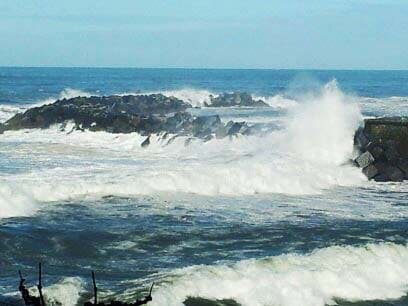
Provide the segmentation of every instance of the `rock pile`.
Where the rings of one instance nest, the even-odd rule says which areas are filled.
[[[64,124],[69,121],[74,122],[76,130],[104,131],[112,133],[128,133],[137,132],[142,135],[150,136],[155,133],[169,133],[209,140],[215,137],[220,138],[241,134],[250,134],[251,128],[244,122],[229,122],[225,125],[218,115],[204,116],[194,116],[186,110],[192,106],[174,97],[167,97],[161,94],[146,95],[113,96],[103,97],[81,97],[59,100],[54,103],[32,108],[23,113],[17,114],[0,126],[0,133],[10,130],[31,129],[44,129],[56,124]],[[143,143],[144,147],[149,145],[151,139],[147,138]]]
[[[354,142],[356,147],[361,153],[355,160],[356,165],[361,168],[364,174],[370,179],[381,182],[392,181],[400,181],[408,179],[408,117],[384,117],[386,118],[366,119],[363,126],[356,131]]]
[[[269,107],[268,104],[261,100],[256,100],[249,94],[245,92],[239,93],[241,92],[236,92],[232,93],[224,93],[219,95],[215,97],[211,96],[211,103],[205,106],[218,107],[230,107],[234,106],[253,107]]]

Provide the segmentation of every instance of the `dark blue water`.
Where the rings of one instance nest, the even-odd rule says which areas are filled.
[[[125,92],[174,90],[184,88],[205,89],[216,92],[244,90],[254,94],[265,95],[273,95],[284,92],[302,92],[305,88],[309,89],[336,79],[344,90],[365,97],[375,97],[408,96],[408,71],[373,71],[289,70],[236,70],[186,69],[141,69],[71,68],[10,68],[0,67],[0,103],[24,103],[38,101],[58,94],[66,88],[78,89],[95,94],[112,94]]]

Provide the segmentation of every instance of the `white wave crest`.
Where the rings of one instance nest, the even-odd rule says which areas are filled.
[[[65,99],[69,99],[77,97],[87,97],[91,96],[91,94],[77,89],[67,88],[66,88],[60,92],[58,96],[50,97],[46,99],[42,100],[30,105],[25,106],[26,108],[31,107],[36,107],[52,103],[58,100]]]
[[[79,300],[81,295],[85,290],[84,285],[81,279],[77,277],[70,277],[64,279],[58,283],[52,285],[44,288],[44,293],[47,304],[54,305],[72,306],[76,306]]]
[[[18,106],[10,105],[4,104],[6,105],[0,105],[0,123],[4,122],[16,114],[24,110],[22,109],[24,108]]]
[[[233,265],[199,266],[178,270],[154,291],[152,305],[182,306],[184,300],[188,297],[201,297],[211,299],[233,299],[244,306],[266,306],[270,305],[293,306],[321,306],[335,304],[335,297],[351,301],[357,301],[382,299],[396,299],[405,295],[408,287],[408,250],[407,246],[393,244],[383,244],[375,245],[371,244],[364,247],[337,246],[318,250],[308,255],[302,255],[290,254],[258,260],[245,260]]]
[[[26,143],[34,157],[43,160],[54,160],[54,164],[60,164],[61,160],[68,159],[73,161],[57,167],[34,169],[0,181],[0,185],[5,184],[17,186],[15,191],[32,198],[33,202],[46,202],[96,198],[109,195],[124,196],[134,196],[166,192],[177,193],[191,193],[210,196],[224,195],[231,196],[276,193],[296,195],[317,194],[336,186],[356,186],[366,181],[360,170],[350,165],[344,165],[352,155],[353,145],[353,135],[361,117],[358,107],[353,100],[338,89],[334,81],[323,87],[322,92],[311,98],[305,99],[290,115],[283,130],[275,131],[265,136],[258,136],[218,139],[203,143],[197,139],[185,147],[186,138],[178,137],[168,145],[171,135],[165,141],[158,136],[151,136],[151,146],[141,149],[140,144],[146,138],[136,134],[111,134],[103,132],[76,131],[69,133],[69,127],[62,133],[58,128],[43,130],[15,131],[7,131],[0,138],[0,142],[11,143],[15,142]],[[21,150],[15,149],[12,155],[26,157],[26,147],[22,145]]]
[[[252,99],[265,101],[268,105],[274,108],[283,109],[287,109],[292,108],[298,106],[298,102],[297,101],[283,96],[278,94],[279,95],[271,96],[258,96],[254,95]]]
[[[36,212],[37,206],[35,201],[31,193],[27,194],[17,186],[12,186],[6,182],[1,184],[0,185],[0,218],[7,218],[21,216],[27,216],[31,215]]]
[[[182,89],[180,90],[170,90],[162,92],[163,95],[168,96],[172,96],[184,101],[190,104],[194,107],[202,107],[206,105],[204,104],[210,104],[211,102],[211,96],[216,96],[218,95],[206,90],[188,89]]]

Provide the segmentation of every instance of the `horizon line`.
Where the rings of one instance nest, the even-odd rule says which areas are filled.
[[[18,65],[0,65],[0,68],[16,68],[20,69],[27,68],[45,69],[49,68],[54,69],[139,69],[152,70],[156,69],[177,70],[260,70],[291,71],[289,70],[302,71],[308,70],[317,71],[408,71],[408,68],[247,68],[207,67],[148,67],[126,66],[50,66],[46,65],[42,66]]]

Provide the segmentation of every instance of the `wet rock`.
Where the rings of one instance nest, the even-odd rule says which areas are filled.
[[[372,179],[379,174],[379,172],[377,168],[373,165],[369,165],[362,170],[363,172],[367,177],[367,178],[371,180]]]
[[[223,93],[216,97],[211,97],[211,104],[207,105],[213,107],[230,107],[234,106],[257,107],[269,107],[268,104],[261,100],[254,100],[251,95],[245,92],[236,92],[232,93]]]
[[[141,143],[141,147],[144,147],[142,148],[149,146],[150,144],[150,136],[146,137],[146,139]]]
[[[365,152],[356,158],[356,160],[355,160],[359,167],[364,168],[368,166],[375,161],[375,160],[372,154],[368,151]]]
[[[147,137],[142,143],[142,148],[150,145],[150,134],[164,135],[161,140],[166,139],[169,134],[176,135],[167,141],[168,145],[178,136],[182,136],[198,138],[204,141],[209,141],[215,137],[220,138],[240,134],[250,135],[251,128],[244,122],[228,122],[225,126],[218,115],[202,116],[193,116],[187,109],[190,105],[174,97],[169,97],[159,94],[152,95],[122,96],[94,97],[81,97],[59,100],[51,104],[31,108],[24,112],[17,114],[5,123],[0,125],[0,133],[8,130],[31,129],[44,129],[56,124],[60,125],[62,133],[66,131],[66,122],[74,122],[74,128],[69,133],[80,130],[101,131],[112,133],[131,133],[136,132]],[[248,94],[226,94],[223,98],[233,103],[237,103],[241,105],[256,104]]]
[[[214,115],[212,116],[204,116],[198,117],[193,120],[193,135],[196,137],[203,138],[211,134],[216,132],[218,128],[222,125],[220,117],[218,115]]]
[[[93,131],[108,131],[114,133],[128,133],[136,131],[144,131],[149,132],[161,129],[161,125],[164,120],[160,117],[176,112],[184,111],[190,106],[179,99],[173,97],[169,97],[159,94],[152,95],[124,96],[94,97],[81,97],[59,100],[51,104],[41,106],[32,108],[23,113],[16,114],[16,115],[4,123],[4,130],[11,130],[41,128],[47,128],[54,124],[71,121],[85,129],[89,129]]]
[[[245,126],[245,122],[233,122],[230,127],[229,127],[227,132],[229,136],[235,135],[239,133],[242,127],[243,128]]]
[[[405,176],[405,175],[402,170],[395,166],[388,166],[385,170],[384,172],[388,177],[390,181],[399,182],[403,181]]]
[[[384,117],[386,118],[366,119],[363,126],[356,131],[354,139],[356,148],[361,152],[360,156],[355,160],[357,165],[363,169],[363,173],[370,179],[380,182],[394,181],[398,182],[408,178],[408,117]]]
[[[401,158],[397,160],[395,164],[404,174],[404,178],[407,179],[408,179],[408,160],[406,159]]]
[[[214,300],[206,299],[198,297],[189,297],[182,303],[186,306],[241,306],[241,304],[240,304],[235,301],[231,299]]]

